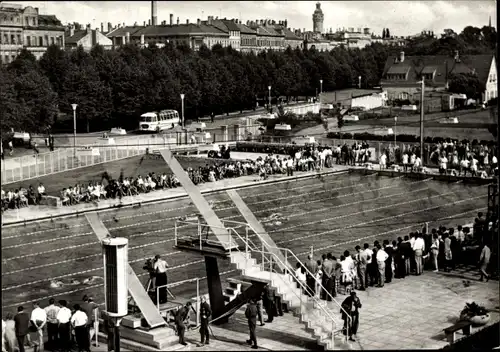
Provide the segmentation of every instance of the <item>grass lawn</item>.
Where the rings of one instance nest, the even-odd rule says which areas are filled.
[[[486,208],[486,187],[382,177],[344,174],[241,189],[239,193],[278,245],[289,248],[303,259],[313,245],[318,255],[329,251],[338,256],[346,249],[353,251],[355,244],[404,236],[429,220],[431,228],[439,225],[454,226],[470,222],[479,210]],[[2,304],[4,311],[13,311],[18,304],[38,299],[45,301],[53,295],[56,299],[80,300],[83,294],[91,294],[99,304],[103,301],[102,278],[92,285],[82,284],[83,279],[93,276],[103,276],[100,245],[84,217],[67,219],[2,229]],[[142,270],[145,259],[159,253],[170,264],[169,283],[206,275],[203,258],[199,255],[180,251],[174,247],[174,223],[180,216],[192,214],[196,211],[187,199],[129,208],[120,208],[99,214],[112,235],[129,238],[129,262],[144,284],[148,274]],[[238,221],[245,221],[224,192],[207,196],[215,202],[215,211],[220,218]],[[173,294],[190,297],[195,295],[195,282],[172,288]],[[219,266],[225,277],[238,277],[238,273],[228,261],[220,260]],[[179,235],[194,235],[194,229],[180,226]],[[66,285],[60,288],[50,287],[50,279],[63,281]],[[280,216],[281,224],[269,219],[274,214]],[[206,281],[201,282],[201,293],[207,292]],[[69,284],[75,278],[79,283]]]
[[[103,173],[106,172],[113,178],[118,178],[122,169],[125,177],[134,177],[139,175],[143,176],[150,172],[154,172],[161,175],[164,172],[171,173],[170,169],[166,163],[162,158],[154,159],[143,156],[135,156],[129,158],[72,170],[23,181],[13,183],[6,185],[6,189],[15,189],[32,185],[36,188],[41,181],[44,185],[49,195],[58,196],[61,190],[65,187],[73,186],[77,183],[87,184],[91,181],[101,181]],[[195,157],[176,156],[178,160],[185,168],[189,167],[196,168],[210,164],[219,163],[223,161],[214,159]]]

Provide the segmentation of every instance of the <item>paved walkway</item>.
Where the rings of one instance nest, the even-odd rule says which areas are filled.
[[[452,273],[437,273],[426,271],[420,276],[411,276],[404,279],[397,279],[381,288],[370,288],[366,291],[356,291],[363,305],[360,311],[360,323],[356,342],[346,342],[335,339],[335,349],[354,350],[387,349],[440,349],[448,344],[443,329],[455,323],[466,302],[475,301],[490,310],[491,319],[488,325],[500,321],[498,281],[478,282],[476,269],[460,269],[462,275],[458,277]],[[273,323],[266,323],[264,327],[257,326],[258,343],[261,350],[317,350],[315,342],[296,316],[286,312],[283,317],[277,317]],[[188,331],[186,335],[188,346],[175,345],[168,350],[199,350],[203,351],[218,350],[235,350],[239,351],[250,350],[246,342],[248,338],[248,330],[243,307],[230,319],[229,323],[219,326],[212,326],[213,336],[209,346],[198,347],[200,337],[197,330]],[[337,298],[340,302],[347,296],[341,295]],[[482,328],[473,328],[473,333]],[[456,337],[462,338],[461,332]]]

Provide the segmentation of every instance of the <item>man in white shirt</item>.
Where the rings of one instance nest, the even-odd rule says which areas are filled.
[[[81,308],[79,304],[75,304],[74,307],[75,312],[71,318],[71,324],[74,329],[76,342],[77,342],[79,351],[90,351],[88,332],[87,326],[88,318],[85,312]]]
[[[379,167],[380,165],[380,170],[382,170],[386,168],[386,165],[387,157],[385,153],[385,152],[380,156]]]
[[[409,158],[408,154],[405,152],[404,151],[402,158],[402,160],[405,173],[406,172],[408,171],[408,167],[409,163],[408,165]]]
[[[378,278],[379,276],[379,282],[377,286],[378,287],[383,287],[385,283],[385,261],[388,257],[388,255],[380,245],[377,246],[378,250],[376,255],[376,259],[379,273]]]
[[[416,271],[416,275],[421,275],[422,271],[422,257],[423,253],[425,250],[425,244],[424,239],[423,239],[421,234],[419,233],[416,238],[412,248],[414,252],[415,256]]]
[[[365,279],[366,281],[365,285],[366,287],[371,286],[373,286],[375,281],[376,275],[374,267],[376,263],[373,257],[373,250],[370,248],[368,243],[364,243],[364,252],[366,252],[367,256],[367,267]]]
[[[156,255],[155,258],[154,268],[156,275],[156,287],[167,285],[167,276],[166,272],[168,267],[168,263],[164,260],[160,258],[160,255]],[[167,303],[167,287],[163,287],[158,290],[159,292],[159,303]]]
[[[69,346],[70,338],[70,328],[71,310],[67,306],[67,302],[64,300],[60,300],[59,303],[61,307],[58,312],[56,318],[59,325],[58,329],[59,337],[59,345],[62,350],[68,350],[70,345]]]
[[[33,304],[33,310],[31,314],[31,318],[30,319],[32,324],[36,327],[37,339],[40,352],[44,351],[43,327],[45,327],[47,320],[47,315],[45,311],[40,307],[38,301]]]
[[[58,336],[58,323],[57,316],[60,309],[59,307],[55,305],[55,301],[54,298],[50,298],[49,302],[49,306],[45,307],[45,311],[47,316],[47,325],[48,345],[53,349],[59,345]]]
[[[291,157],[286,160],[287,176],[293,176],[294,161]]]

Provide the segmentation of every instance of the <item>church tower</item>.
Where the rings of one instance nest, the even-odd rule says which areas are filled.
[[[321,9],[321,5],[318,1],[318,3],[316,3],[316,8],[314,12],[312,17],[313,19],[313,32],[318,33],[323,33],[323,27],[324,17],[323,13]]]

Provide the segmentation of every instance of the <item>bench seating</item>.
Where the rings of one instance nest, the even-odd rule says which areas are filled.
[[[45,205],[57,207],[62,207],[62,202],[60,198],[59,197],[51,196],[42,196],[39,203],[41,205]]]
[[[454,343],[456,339],[455,335],[457,331],[462,330],[463,334],[467,336],[471,334],[471,329],[472,323],[468,321],[460,321],[447,328],[443,329],[447,338],[447,339],[450,344]]]

